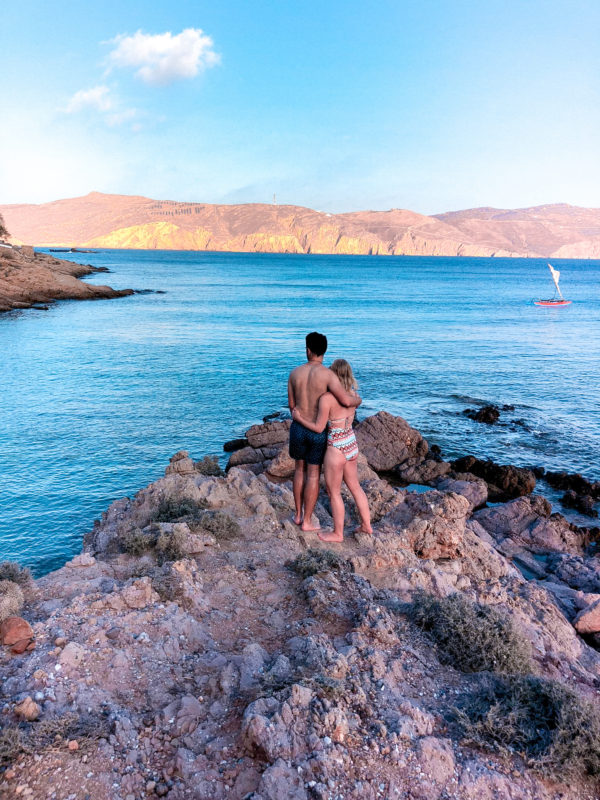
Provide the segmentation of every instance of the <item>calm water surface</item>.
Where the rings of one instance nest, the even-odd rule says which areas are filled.
[[[449,457],[470,453],[508,463],[579,471],[591,478],[600,477],[600,261],[560,261],[563,292],[574,304],[560,309],[533,307],[531,298],[553,294],[547,264],[541,260],[319,256],[113,251],[71,257],[111,269],[112,274],[91,276],[89,282],[167,292],[99,302],[61,302],[46,312],[31,311],[0,316],[1,393],[0,398],[0,559],[17,559],[41,572],[60,565],[80,549],[83,534],[114,499],[132,493],[162,475],[169,458],[177,449],[188,449],[193,457],[222,452],[222,442],[238,436],[267,413],[285,408],[287,372],[303,359],[303,336],[313,328],[327,333],[330,344],[325,362],[344,356],[353,364],[365,399],[359,417],[383,408],[403,416]],[[515,405],[498,426],[479,425],[460,414],[465,407],[485,402]]]

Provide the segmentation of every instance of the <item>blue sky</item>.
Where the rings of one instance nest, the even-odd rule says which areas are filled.
[[[426,214],[483,205],[517,207],[555,202],[600,207],[600,3],[596,0],[413,0],[302,0],[144,0],[53,0],[21,0],[3,7],[0,35],[0,65],[3,76],[0,127],[0,203],[39,202],[81,195],[93,190],[199,202],[232,203],[279,201],[330,211],[406,207]]]

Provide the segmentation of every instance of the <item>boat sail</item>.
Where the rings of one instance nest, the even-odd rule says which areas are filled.
[[[534,305],[555,307],[556,306],[562,306],[570,304],[573,301],[565,300],[559,287],[560,271],[553,268],[551,264],[548,263],[552,278],[556,288],[555,294],[553,298],[544,300],[542,299],[534,300]],[[558,292],[558,298],[556,295]]]

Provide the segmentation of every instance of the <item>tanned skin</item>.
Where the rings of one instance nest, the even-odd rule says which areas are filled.
[[[307,362],[294,369],[290,374],[288,381],[288,404],[291,412],[297,409],[308,420],[316,422],[320,397],[327,392],[331,393],[342,406],[350,408],[357,408],[362,401],[360,397],[345,390],[337,376],[328,368],[323,365],[323,355],[317,356],[308,347],[306,350]],[[293,482],[293,492],[295,504],[294,522],[307,532],[320,530],[312,525],[311,520],[318,496],[321,465],[308,464],[303,460],[296,460]]]

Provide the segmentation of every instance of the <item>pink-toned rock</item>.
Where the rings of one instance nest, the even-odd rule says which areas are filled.
[[[122,599],[129,608],[138,609],[144,608],[152,603],[157,602],[159,598],[158,594],[152,589],[151,582],[147,576],[134,581],[130,586],[122,590],[121,595]]]
[[[409,545],[420,558],[456,558],[463,539],[467,515],[472,511],[469,501],[461,495],[433,490],[423,493],[407,493],[400,504],[383,519],[395,526],[408,541]]]
[[[579,612],[573,622],[575,629],[582,634],[596,633],[600,632],[600,599],[590,605]]]
[[[2,644],[10,648],[12,653],[19,654],[34,648],[34,633],[29,623],[21,617],[13,616],[3,621],[0,627],[0,635]]]
[[[41,711],[40,706],[29,696],[15,706],[14,710],[17,716],[26,721],[33,721],[39,718]]]
[[[188,451],[183,450],[177,452],[171,457],[170,462],[165,471],[165,475],[174,474],[188,475],[196,472],[193,461],[189,456]]]
[[[414,797],[421,797],[425,800],[437,800],[453,776],[455,768],[455,761],[451,740],[437,738],[433,736],[427,736],[419,740],[417,747],[417,755],[421,769],[425,774],[426,780],[415,788],[421,790],[417,792],[413,791]]]
[[[295,461],[290,457],[287,445],[284,445],[277,456],[273,460],[268,467],[267,472],[274,477],[283,478],[290,478],[293,476],[295,468]]]
[[[96,560],[91,554],[87,553],[83,553],[73,558],[66,566],[76,568],[84,567],[88,567],[92,566],[96,564]]]
[[[403,418],[394,416],[385,411],[381,411],[376,414],[367,418],[356,427],[356,436],[360,448],[372,468],[379,471],[388,471],[401,464],[408,466],[421,462],[425,457],[428,451],[428,445],[419,432],[411,427]]]
[[[282,421],[270,422],[252,426],[246,433],[246,437],[250,446],[254,448],[270,447],[274,445],[286,443],[289,436],[289,429],[291,425],[291,420],[286,420]]]

